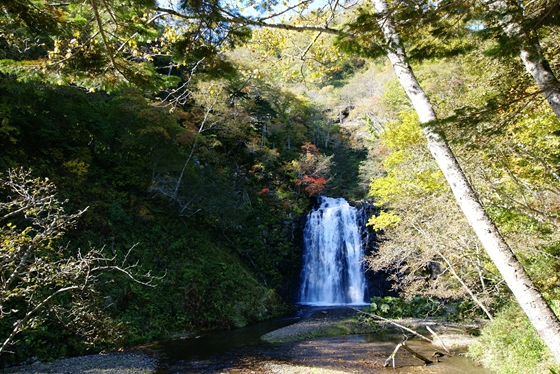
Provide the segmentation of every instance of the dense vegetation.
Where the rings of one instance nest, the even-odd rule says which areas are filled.
[[[64,206],[68,214],[88,209],[55,243],[62,256],[75,254],[79,249],[104,248],[105,254],[125,254],[132,247],[128,260],[159,279],[153,282],[154,288],[129,281],[128,277],[109,273],[110,280],[98,282],[95,296],[105,315],[96,323],[97,333],[90,341],[73,328],[80,325],[59,316],[49,307],[40,312],[45,317],[22,332],[15,346],[8,349],[18,354],[5,357],[19,360],[31,355],[43,358],[84,352],[118,344],[132,344],[182,331],[237,327],[285,313],[297,295],[301,256],[300,219],[312,202],[309,197],[325,187],[316,184],[317,166],[329,159],[308,143],[308,118],[319,115],[312,105],[290,94],[274,90],[260,83],[235,88],[236,80],[199,82],[187,109],[154,106],[135,88],[112,94],[88,93],[78,88],[51,86],[39,83],[20,83],[5,75],[2,79],[2,169],[6,170],[31,169],[29,178],[46,177],[56,186],[59,201],[69,199]],[[14,306],[19,302],[15,298],[2,306],[17,311],[3,315],[1,336],[7,336],[11,326],[26,310]],[[350,153],[341,135],[333,132],[341,152]],[[278,128],[262,135],[263,118]],[[291,134],[281,128],[285,123],[298,129]],[[13,195],[13,191],[3,189],[3,200]],[[9,237],[9,231],[3,231],[3,238]]]
[[[0,33],[1,82],[0,101],[0,171],[31,170],[30,177],[48,178],[57,188],[58,201],[66,200],[66,215],[86,209],[73,226],[43,248],[56,248],[57,256],[73,258],[79,249],[101,248],[108,257],[127,258],[139,275],[151,273],[155,289],[113,272],[101,275],[88,297],[91,309],[104,311],[97,319],[84,312],[71,319],[56,308],[76,302],[67,295],[44,307],[17,337],[10,360],[18,361],[30,355],[49,357],[144,341],[174,332],[237,327],[286,312],[294,298],[300,268],[301,218],[318,194],[371,199],[381,210],[369,223],[382,236],[378,252],[367,260],[372,269],[392,273],[401,299],[376,300],[374,306],[387,305],[391,312],[434,298],[418,310],[461,304],[453,318],[483,317],[492,320],[472,354],[499,372],[531,372],[557,370],[555,360],[516,304],[510,289],[457,204],[451,188],[427,147],[426,129],[434,125],[423,120],[383,55],[393,52],[373,7],[367,3],[344,10],[335,3],[276,25],[267,18],[247,17],[219,2],[182,2],[179,11],[160,7],[149,1],[131,1],[127,7],[119,1],[91,1],[91,8],[78,1],[62,7],[40,0],[28,2],[6,1],[0,23],[8,32]],[[486,212],[555,314],[560,313],[558,223],[560,169],[558,93],[558,3],[534,1],[522,5],[499,1],[491,6],[476,2],[446,2],[433,6],[403,3],[389,4],[413,69],[434,110],[438,135],[448,143]],[[25,308],[14,287],[4,290],[0,336],[7,336]],[[2,239],[24,238],[30,215],[11,215],[9,203],[3,207]],[[97,335],[75,329],[80,318],[96,328]],[[1,192],[4,203],[12,194],[6,184]],[[262,3],[260,10],[273,12],[273,3]],[[5,280],[14,265],[7,262]],[[90,338],[75,339],[77,333]]]

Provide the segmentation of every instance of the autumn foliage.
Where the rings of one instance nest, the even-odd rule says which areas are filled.
[[[292,164],[297,175],[296,186],[302,186],[309,196],[317,196],[323,191],[326,185],[330,171],[331,161],[331,157],[323,155],[315,145],[309,142],[305,142],[301,148],[304,152],[298,160],[294,160]]]

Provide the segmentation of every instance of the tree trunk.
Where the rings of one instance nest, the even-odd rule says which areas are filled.
[[[384,35],[387,46],[387,55],[393,66],[400,83],[410,99],[423,125],[423,132],[427,140],[428,147],[447,180],[458,203],[466,217],[485,249],[534,327],[551,351],[556,360],[560,364],[560,322],[533,283],[496,227],[487,214],[459,165],[455,156],[443,136],[437,124],[437,116],[427,96],[419,84],[407,60],[405,51],[398,34],[393,20],[390,15],[386,0],[372,0],[375,10],[379,17],[378,23]]]
[[[520,57],[526,69],[531,75],[536,82],[540,89],[546,97],[549,104],[560,122],[560,83],[555,76],[548,62],[542,53],[541,48],[536,40],[535,43],[531,45],[524,44],[520,50]]]
[[[496,11],[504,16],[498,21],[506,35],[513,40],[519,41],[520,47],[519,46],[520,57],[524,65],[526,70],[533,78],[546,98],[551,108],[560,121],[560,83],[554,74],[546,58],[542,52],[538,36],[535,30],[528,28],[524,25],[525,21],[524,10],[519,4],[509,4],[504,0],[499,0],[491,3],[489,7],[491,11]]]

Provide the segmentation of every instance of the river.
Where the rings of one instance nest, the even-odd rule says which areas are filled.
[[[382,367],[385,361],[403,336],[394,331],[374,334],[361,334],[324,338],[314,338],[296,342],[271,344],[259,339],[266,333],[289,325],[305,323],[306,317],[314,318],[313,309],[306,309],[306,314],[299,317],[281,318],[234,330],[213,332],[199,336],[172,340],[160,343],[156,349],[162,356],[156,374],[182,373],[187,374],[201,373],[342,373],[346,372],[357,373],[440,373],[487,374],[491,372],[478,366],[471,360],[461,354],[441,357],[439,362],[427,366],[404,350],[398,352],[396,358],[396,369]],[[420,340],[411,339],[407,345],[429,358],[435,350],[433,346]]]

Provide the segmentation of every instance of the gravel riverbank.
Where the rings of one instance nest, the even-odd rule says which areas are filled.
[[[68,374],[149,374],[154,373],[157,367],[157,358],[140,351],[136,352],[120,352],[82,356],[57,360],[45,363],[39,362],[29,365],[21,366],[5,369],[4,373],[27,373],[41,374],[45,373]]]
[[[319,336],[330,335],[346,335],[362,333],[366,333],[371,330],[371,326],[360,322],[355,319],[358,313],[355,309],[351,308],[327,308],[317,310],[305,316],[299,321],[293,324],[266,334],[261,338],[265,341],[273,343],[299,341]]]

